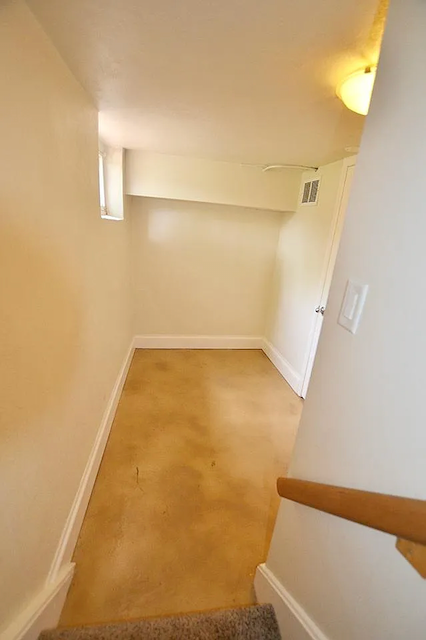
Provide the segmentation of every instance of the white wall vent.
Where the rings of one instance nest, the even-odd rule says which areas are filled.
[[[315,179],[308,181],[304,183],[301,195],[301,205],[316,205],[318,201],[320,182],[320,178],[315,178]]]

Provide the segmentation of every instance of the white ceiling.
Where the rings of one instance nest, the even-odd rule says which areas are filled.
[[[347,155],[344,148],[358,145],[364,119],[346,109],[335,95],[335,86],[341,77],[364,65],[376,61],[381,30],[375,19],[378,0],[28,0],[29,5],[78,79],[93,97],[101,112],[102,134],[114,145],[180,155],[253,163],[295,163],[318,165]]]

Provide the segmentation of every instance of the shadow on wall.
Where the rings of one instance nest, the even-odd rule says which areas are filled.
[[[58,256],[46,237],[37,240],[11,225],[3,224],[1,228],[1,242],[0,259],[2,312],[0,320],[0,393],[1,412],[0,435],[4,455],[8,443],[37,428],[37,422],[52,405],[58,405],[64,392],[73,376],[76,363],[75,345],[80,331],[82,313],[77,302],[76,292],[64,267],[64,256]]]

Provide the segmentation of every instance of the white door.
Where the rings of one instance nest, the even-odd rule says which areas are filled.
[[[326,307],[333,273],[347,206],[353,177],[356,159],[350,157],[343,171],[342,182],[343,182],[338,205],[336,208],[336,214],[333,222],[327,254],[326,266],[324,271],[322,293],[315,310],[315,319],[311,336],[310,345],[302,387],[301,395],[304,399],[307,393],[322,327],[323,317]]]

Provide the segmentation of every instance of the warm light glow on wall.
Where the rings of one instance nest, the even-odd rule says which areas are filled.
[[[376,67],[368,67],[352,74],[342,81],[337,90],[337,95],[349,109],[362,115],[367,115],[371,99],[376,73]]]

